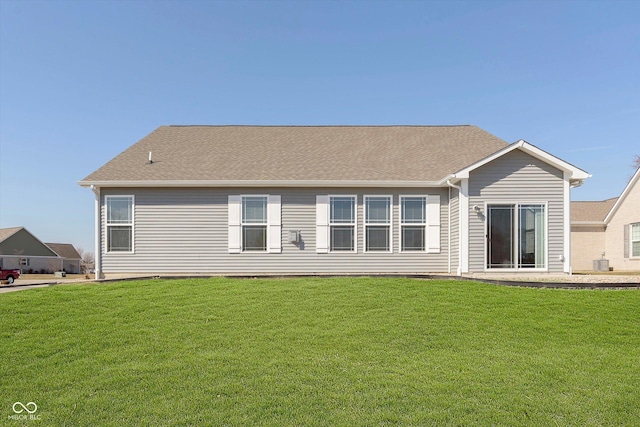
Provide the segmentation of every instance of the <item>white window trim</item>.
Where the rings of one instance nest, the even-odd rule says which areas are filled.
[[[363,252],[368,253],[393,253],[393,195],[363,195],[363,209],[364,239],[364,243]],[[367,198],[387,198],[389,201],[389,221],[386,223],[367,223]],[[389,249],[385,251],[377,250],[367,250],[367,226],[388,226],[389,230]]]
[[[629,259],[640,259],[640,254],[636,255],[633,254],[633,243],[635,242],[639,242],[640,240],[633,240],[633,230],[634,226],[636,226],[640,227],[640,222],[636,223],[630,223],[629,226]]]
[[[332,194],[328,196],[328,234],[328,249],[329,253],[358,253],[358,226],[357,222],[358,212],[358,200],[357,195],[349,194]],[[354,202],[354,208],[353,223],[333,223],[331,220],[331,202],[333,197],[338,198],[353,198]],[[353,251],[341,250],[331,250],[331,226],[353,226],[354,230],[353,237]]]
[[[105,222],[104,251],[105,254],[135,254],[135,205],[136,207],[135,199],[135,195],[124,194],[122,195],[105,195],[104,208]],[[108,246],[109,238],[108,234],[110,226],[125,226],[130,225],[121,223],[115,224],[109,224],[108,206],[109,206],[108,200],[112,198],[130,198],[132,203],[131,212],[131,251],[109,251]]]
[[[407,194],[399,196],[399,215],[398,219],[399,253],[426,253],[428,246],[427,238],[428,218],[428,195],[424,194]],[[403,223],[403,202],[402,204],[404,198],[425,198],[425,212],[424,221],[421,223]],[[402,233],[402,229],[404,225],[409,226],[424,226],[424,233],[423,237],[424,245],[424,249],[420,250],[403,250]]]
[[[549,272],[549,224],[548,220],[549,212],[547,201],[520,201],[516,202],[506,201],[485,201],[484,206],[485,225],[484,226],[484,252],[483,263],[485,272]],[[525,268],[521,267],[511,268],[489,268],[487,265],[488,241],[488,205],[513,205],[516,212],[520,212],[518,210],[521,205],[543,205],[545,213],[545,242],[546,246],[545,251],[545,268]],[[519,215],[516,214],[514,221],[514,240],[517,241],[517,232],[519,229]],[[517,253],[518,249],[516,243],[513,250],[514,259],[517,259]]]

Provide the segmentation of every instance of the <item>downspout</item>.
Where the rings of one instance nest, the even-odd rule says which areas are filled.
[[[565,245],[568,240],[568,250],[565,250],[566,256],[565,262],[569,263],[569,268],[564,270],[566,274],[573,275],[572,269],[571,258],[572,249],[571,242],[571,219],[571,189],[576,188],[580,186],[584,183],[584,179],[576,180],[572,180],[565,174],[565,178],[568,182],[568,188],[565,203],[565,210],[569,210],[564,212],[568,219],[568,227],[565,221],[565,232],[568,232],[570,238],[566,239],[565,237]]]
[[[449,187],[448,190],[448,240],[447,238],[448,244],[448,274],[451,274],[451,187]]]
[[[451,273],[451,239],[450,241],[451,233],[451,188],[454,188],[458,190],[458,210],[461,210],[460,203],[460,198],[462,194],[462,187],[452,183],[449,177],[446,182],[449,187],[449,231],[448,229],[449,237],[449,273]],[[458,223],[458,262],[457,275],[461,276],[461,263],[462,259],[461,254],[462,247],[461,242],[461,227]]]
[[[456,189],[460,192],[462,192],[462,187],[452,183],[450,179],[447,179],[447,182],[446,182],[448,186]]]
[[[94,234],[95,246],[94,262],[95,266],[95,279],[97,280],[102,278],[101,275],[101,233],[100,198],[100,187],[96,187],[95,185],[91,185],[91,189],[95,195],[95,223],[94,228],[95,236]]]

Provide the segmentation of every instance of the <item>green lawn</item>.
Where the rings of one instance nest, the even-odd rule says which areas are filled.
[[[608,291],[514,288],[469,282],[379,278],[312,278],[251,280],[221,279],[156,280],[84,285],[69,285],[0,294],[0,425],[89,426],[190,426],[194,425],[271,426],[479,425],[582,426],[640,425],[640,293],[636,290]],[[12,405],[16,402],[36,402],[38,420],[15,420]]]

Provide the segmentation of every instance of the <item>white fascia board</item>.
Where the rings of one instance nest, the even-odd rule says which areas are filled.
[[[350,180],[337,181],[323,180],[309,180],[305,181],[291,180],[196,180],[179,180],[169,181],[157,180],[153,181],[79,181],[78,184],[83,187],[89,187],[93,186],[98,187],[120,188],[143,187],[335,187],[368,187],[372,188],[381,187],[441,187],[446,186],[446,182],[438,181],[384,181]]]
[[[604,224],[608,224],[623,201],[627,196],[631,189],[634,185],[640,178],[640,169],[639,167],[633,176],[614,205],[604,219]]]
[[[516,149],[520,149],[526,153],[555,167],[569,174],[571,181],[576,183],[580,183],[585,179],[592,177],[588,173],[532,145],[523,140],[518,141],[475,163],[459,171],[454,174],[455,178],[460,179],[469,178],[469,173],[474,170]]]

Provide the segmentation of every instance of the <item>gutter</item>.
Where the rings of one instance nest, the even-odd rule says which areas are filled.
[[[450,187],[454,188],[461,192],[462,190],[461,186],[452,183],[450,179],[454,177],[453,174],[451,177],[446,179],[446,185]]]
[[[336,181],[330,180],[147,180],[142,181],[78,181],[79,185],[86,188],[102,187],[117,188],[135,187],[140,188],[157,187],[161,188],[168,187],[284,187],[379,187],[442,187],[445,185],[443,181],[413,181],[391,180],[340,180]]]
[[[578,179],[574,180],[570,180],[570,186],[571,188],[575,188],[579,187],[584,183],[584,179]],[[592,176],[593,175],[588,175],[588,178]]]

